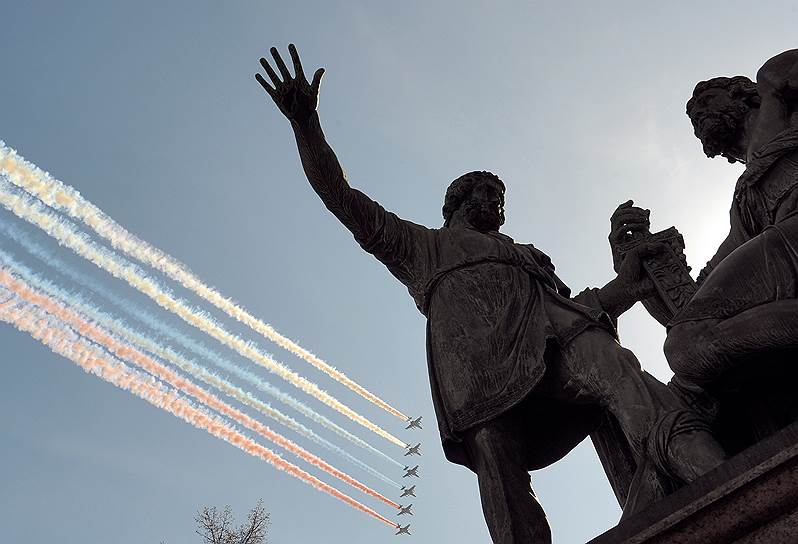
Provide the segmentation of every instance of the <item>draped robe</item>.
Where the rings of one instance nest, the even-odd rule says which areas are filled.
[[[342,194],[326,199],[329,208],[353,234],[362,248],[380,260],[397,279],[405,285],[420,311],[427,319],[427,357],[431,391],[445,454],[450,461],[468,466],[469,462],[459,437],[465,429],[497,417],[530,396],[546,371],[545,351],[549,342],[564,344],[588,326],[602,327],[614,334],[613,324],[601,308],[595,290],[586,290],[577,297],[581,304],[569,298],[570,290],[556,275],[550,258],[530,244],[517,244],[509,237],[498,232],[483,233],[467,227],[429,228],[401,219],[355,189],[347,188]],[[541,400],[531,415],[529,432],[538,439],[527,460],[529,469],[541,468],[559,459],[592,431],[598,423],[595,410],[555,408]]]
[[[730,234],[699,276],[700,289],[670,324],[708,319],[726,319],[753,307],[781,300],[798,298],[798,129],[787,129],[754,154],[737,183],[730,213]]]

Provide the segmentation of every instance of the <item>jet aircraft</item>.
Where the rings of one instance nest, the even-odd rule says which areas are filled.
[[[400,510],[398,514],[396,515],[403,515],[405,514],[414,515],[411,509],[412,509],[412,503],[405,507],[400,504]]]
[[[408,419],[409,425],[405,428],[408,429],[415,428],[422,429],[421,421],[423,416],[419,416],[416,420]]]
[[[410,524],[407,525],[403,527],[401,525],[397,525],[398,532],[394,535],[396,536],[401,534],[405,534],[409,535],[411,534],[409,530]]]
[[[411,469],[409,466],[405,466],[404,469],[406,472],[403,477],[404,478],[412,476],[419,478],[418,472],[419,465],[417,465]]]
[[[419,443],[414,446],[410,447],[409,445],[408,447],[408,451],[403,455],[408,456],[417,455],[421,456],[420,449],[421,443]]]
[[[407,488],[404,486],[401,487],[402,493],[399,497],[411,496],[416,497],[415,492],[415,485],[411,486],[412,487]]]

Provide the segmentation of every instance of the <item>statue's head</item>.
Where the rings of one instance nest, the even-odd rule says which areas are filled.
[[[695,135],[701,140],[705,154],[711,158],[721,154],[731,162],[737,162],[742,154],[740,149],[735,149],[744,138],[745,120],[748,113],[761,105],[755,82],[744,76],[729,77],[717,77],[697,84],[692,97],[687,103],[687,113],[691,120]]]
[[[499,177],[492,173],[485,171],[473,171],[460,176],[451,183],[446,192],[445,201],[442,211],[445,221],[444,226],[448,227],[455,220],[462,219],[474,228],[482,232],[497,231],[504,222],[504,200],[505,186]]]

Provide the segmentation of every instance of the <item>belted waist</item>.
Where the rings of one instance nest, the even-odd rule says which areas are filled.
[[[460,263],[447,267],[442,268],[434,273],[426,283],[421,294],[422,299],[422,303],[419,308],[425,316],[429,316],[429,306],[434,291],[442,279],[451,273],[468,268],[488,263],[505,264],[511,266],[516,266],[522,268],[532,276],[537,278],[556,291],[557,286],[553,279],[540,266],[521,259],[514,259],[498,257],[486,257],[477,261]]]

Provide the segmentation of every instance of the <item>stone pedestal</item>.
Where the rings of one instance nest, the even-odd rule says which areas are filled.
[[[798,544],[798,423],[794,423],[759,443],[741,452],[716,469],[592,540],[587,544]]]

